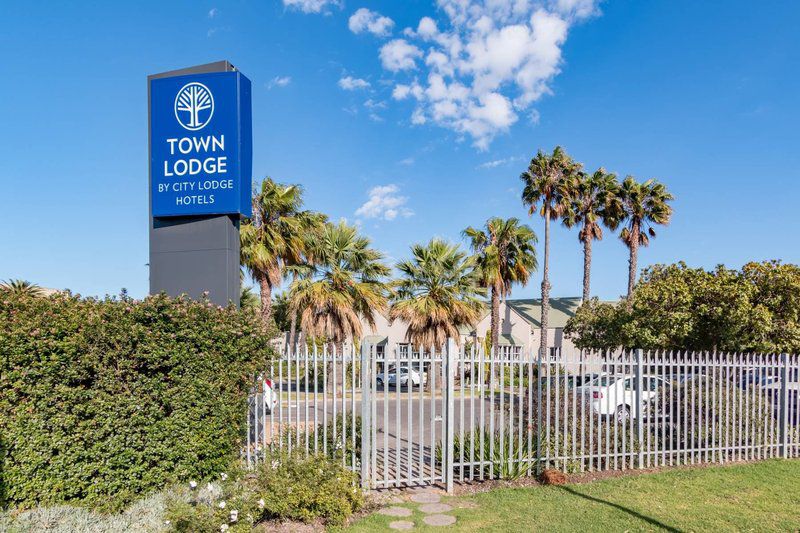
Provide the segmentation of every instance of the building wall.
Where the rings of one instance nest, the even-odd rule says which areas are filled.
[[[501,302],[500,310],[501,322],[500,334],[505,335],[511,335],[523,343],[522,353],[535,353],[539,346],[540,340],[540,332],[539,328],[534,328],[511,307]],[[403,321],[396,320],[390,325],[388,319],[381,314],[376,314],[374,328],[362,322],[363,336],[374,335],[387,337],[387,344],[391,346],[407,342],[405,335],[407,327]],[[548,346],[570,350],[574,350],[574,346],[571,341],[563,337],[563,328],[549,328],[548,333]],[[487,313],[476,326],[475,333],[479,339],[489,335],[491,324],[491,316]],[[462,340],[469,340],[470,336],[465,336]]]

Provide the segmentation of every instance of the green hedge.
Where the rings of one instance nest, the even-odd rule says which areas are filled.
[[[227,468],[239,450],[245,421],[248,376],[264,366],[271,355],[268,338],[253,315],[200,302],[158,296],[135,302],[128,298],[84,299],[66,294],[45,298],[5,295],[0,298],[0,440],[5,446],[1,484],[9,505],[17,506],[71,502],[114,511],[142,494],[163,488],[167,483],[192,478],[203,478]]]

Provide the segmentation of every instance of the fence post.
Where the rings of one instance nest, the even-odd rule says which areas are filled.
[[[644,454],[642,444],[644,440],[644,435],[643,431],[644,427],[643,418],[642,400],[643,380],[643,350],[638,348],[635,352],[635,379],[636,383],[635,390],[635,404],[634,411],[636,419],[636,427],[638,443],[638,465],[640,469],[644,467]]]
[[[536,393],[537,394],[536,415],[537,419],[536,426],[536,468],[535,472],[537,476],[541,474],[543,470],[541,460],[541,442],[543,433],[542,428],[542,369],[543,349],[540,347],[537,351]]]
[[[781,370],[780,409],[779,413],[780,421],[779,425],[780,447],[780,456],[784,458],[789,457],[789,448],[788,444],[789,430],[788,382],[789,374],[788,370],[789,364],[789,358],[788,354],[781,354]]]
[[[371,348],[369,344],[361,342],[361,388],[362,392],[361,403],[361,455],[360,459],[361,463],[360,473],[362,489],[367,490],[371,488],[370,484],[371,476],[370,468],[371,462],[371,443],[372,426],[371,415],[372,411],[371,406],[371,391],[373,383],[373,378],[371,374],[372,365],[370,360]]]
[[[444,446],[445,450],[443,464],[445,483],[447,493],[452,493],[453,489],[454,467],[453,469],[454,457],[454,395],[455,360],[458,348],[452,338],[448,338],[446,347],[445,370],[445,385],[444,392],[445,394],[443,403],[445,419],[445,439]]]

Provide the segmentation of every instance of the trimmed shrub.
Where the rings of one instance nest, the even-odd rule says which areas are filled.
[[[138,302],[128,298],[84,299],[64,293],[47,298],[8,295],[0,298],[0,437],[6,448],[2,482],[9,504],[22,507],[71,502],[115,511],[138,496],[183,479],[203,478],[227,468],[239,450],[246,416],[249,376],[266,366],[271,353],[269,340],[256,316],[230,308],[224,309],[205,302],[156,296]]]

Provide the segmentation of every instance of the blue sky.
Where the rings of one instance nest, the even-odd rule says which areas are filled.
[[[681,260],[695,266],[740,265],[750,260],[780,259],[800,263],[800,237],[798,233],[800,84],[800,5],[794,2],[748,2],[540,0],[426,0],[383,1],[275,0],[200,2],[5,2],[0,11],[2,62],[0,153],[0,279],[19,278],[88,295],[116,293],[124,286],[136,297],[147,293],[147,74],[228,58],[253,81],[254,175],[304,185],[308,207],[356,222],[392,262],[406,256],[409,244],[438,236],[460,241],[460,230],[495,216],[520,216],[543,238],[542,220],[528,217],[519,200],[519,175],[537,149],[561,145],[590,169],[602,166],[621,175],[661,179],[676,196],[674,219],[641,254],[640,265]],[[580,295],[582,259],[576,232],[555,226],[552,247],[552,292],[559,296]],[[625,292],[627,251],[614,235],[595,245],[592,292],[606,299]],[[538,290],[538,281],[515,291],[515,297],[534,297]]]

